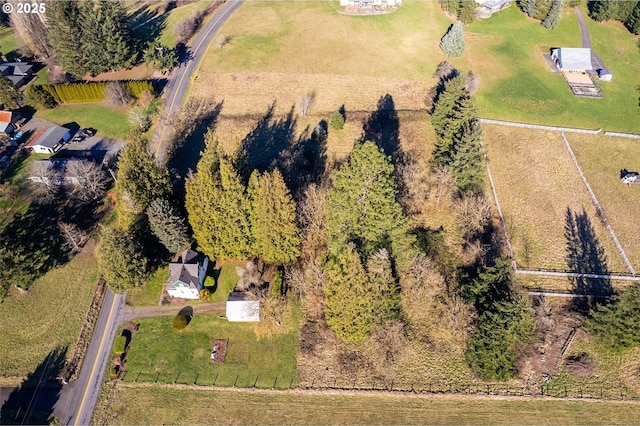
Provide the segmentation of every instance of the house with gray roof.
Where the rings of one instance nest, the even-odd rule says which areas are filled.
[[[591,48],[562,48],[552,49],[551,53],[551,57],[557,65],[560,71],[577,72],[583,72],[593,70],[591,55]]]
[[[198,299],[200,290],[202,289],[205,278],[208,265],[208,257],[187,248],[184,252],[180,253],[175,261],[169,264],[169,277],[165,287],[170,297],[189,299]]]
[[[11,81],[14,86],[20,87],[28,82],[31,77],[33,73],[33,66],[27,63],[19,62],[6,62],[1,64],[0,65],[0,71],[5,77]]]
[[[61,126],[53,126],[36,133],[30,142],[26,146],[36,153],[52,154],[59,150],[64,144],[70,140],[71,136],[71,130]]]

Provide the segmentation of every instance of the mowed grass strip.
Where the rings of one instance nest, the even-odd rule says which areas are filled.
[[[640,133],[640,122],[638,118],[637,71],[640,67],[640,57],[637,46],[637,39],[618,23],[595,23],[585,13],[594,50],[614,74],[613,82],[602,82],[603,99],[580,98],[573,95],[561,74],[552,73],[542,55],[552,47],[581,47],[580,31],[574,9],[566,9],[557,28],[550,31],[541,26],[539,21],[528,18],[515,6],[494,15],[491,19],[479,20],[465,28],[467,47],[464,55],[468,58],[473,72],[480,76],[481,82],[478,94],[480,114],[486,117],[551,125],[594,128]]]
[[[620,173],[623,168],[636,172],[640,172],[640,157],[638,153],[640,146],[640,141],[632,139],[608,137],[601,135],[566,134],[581,167],[604,210],[615,233],[636,271],[640,271],[640,215],[640,185],[633,185],[629,187],[622,183]]]
[[[637,402],[589,401],[515,398],[490,398],[472,396],[334,392],[240,390],[204,389],[193,387],[178,387],[121,383],[110,393],[109,410],[105,417],[106,424],[330,424],[515,424],[550,424],[565,425],[588,424],[635,424],[640,406]],[[178,403],[188,397],[189,404]]]
[[[89,242],[84,251],[75,256],[70,262],[59,268],[50,271],[35,282],[26,294],[19,294],[15,288],[0,306],[0,316],[4,319],[0,324],[0,361],[2,376],[24,377],[46,359],[50,351],[57,347],[69,346],[68,356],[76,341],[90,305],[98,276],[97,261],[93,252],[93,242]]]
[[[567,243],[565,236],[566,213],[568,207],[574,213],[586,212],[593,226],[597,238],[606,251],[608,270],[618,272],[626,272],[625,267],[608,233],[599,221],[587,191],[564,145],[560,133],[487,125],[485,129],[485,143],[496,188],[518,264],[523,267],[567,269],[566,257]]]
[[[184,330],[178,331],[172,328],[173,317],[164,317],[139,320],[139,331],[134,334],[131,349],[127,356],[127,360],[125,381],[152,381],[156,379],[163,383],[187,383],[214,384],[231,387],[235,384],[241,387],[272,387],[277,376],[277,387],[286,387],[297,382],[296,363],[296,355],[298,344],[296,324],[282,325],[290,327],[288,331],[268,339],[258,340],[250,323],[231,323],[222,318],[196,314]],[[210,355],[214,339],[229,339],[224,364],[211,363]]]

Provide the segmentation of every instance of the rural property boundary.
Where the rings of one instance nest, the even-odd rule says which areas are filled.
[[[506,126],[511,127],[527,128],[532,129],[545,130],[561,132],[569,132],[576,133],[591,134],[595,135],[601,132],[602,128],[593,130],[589,129],[583,129],[566,127],[550,126],[508,121],[480,118],[479,121],[485,124],[493,124]]]

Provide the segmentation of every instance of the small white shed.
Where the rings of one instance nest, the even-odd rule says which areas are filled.
[[[226,316],[229,322],[256,322],[260,321],[260,302],[253,300],[247,300],[244,292],[231,292],[229,295],[226,305]]]

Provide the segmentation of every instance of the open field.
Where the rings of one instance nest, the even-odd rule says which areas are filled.
[[[89,127],[97,129],[97,135],[101,137],[115,139],[124,140],[127,134],[132,127],[128,122],[126,109],[122,108],[114,108],[98,103],[92,103],[88,104],[61,105],[53,109],[38,110],[36,114],[37,116],[61,125],[74,122],[81,127]]]
[[[432,76],[438,63],[445,59],[434,40],[438,40],[449,22],[438,11],[438,5],[433,2],[408,3],[393,14],[368,17],[343,16],[337,13],[338,2],[246,2],[234,13],[224,27],[222,33],[233,38],[230,44],[221,49],[210,47],[199,67],[192,91],[200,96],[211,96],[224,101],[224,114],[262,113],[273,101],[277,101],[277,113],[285,113],[302,96],[315,89],[317,95],[316,104],[312,111],[332,112],[344,103],[347,110],[373,110],[379,97],[387,93],[394,97],[397,110],[424,108],[423,98],[428,89],[435,81]]]
[[[16,39],[15,32],[12,27],[5,27],[0,29],[0,48],[3,55],[7,56],[8,59],[12,59],[17,56],[19,45]]]
[[[603,208],[620,242],[636,271],[640,271],[640,216],[636,213],[640,212],[640,185],[625,186],[620,179],[620,171],[625,168],[631,171],[640,172],[640,159],[638,152],[640,145],[640,140],[609,137],[602,135],[592,135],[570,134],[567,138],[591,186]]]
[[[465,28],[467,47],[464,56],[468,57],[472,71],[480,76],[481,82],[478,94],[480,114],[485,117],[554,125],[605,129],[640,133],[640,123],[637,119],[638,114],[637,71],[640,67],[636,36],[631,35],[619,22],[597,23],[586,17],[594,49],[614,74],[613,81],[601,84],[603,92],[603,99],[587,99],[573,96],[561,74],[552,74],[542,56],[552,47],[581,47],[580,33],[575,12],[571,9],[565,11],[558,27],[550,31],[542,27],[539,22],[528,18],[515,7],[511,7],[486,20],[478,20]]]
[[[378,393],[284,391],[202,389],[197,387],[181,387],[129,384],[118,384],[111,395],[109,414],[103,419],[106,424],[347,424],[513,424],[515,418],[518,424],[555,424],[559,425],[590,424],[633,424],[637,422],[638,403],[630,402],[558,400],[545,399],[480,397],[448,395],[422,395]],[[190,399],[188,405],[175,403],[186,396]],[[94,422],[98,422],[102,413],[98,409]],[[213,411],[202,407],[214,407]]]
[[[155,318],[135,321],[140,324],[139,331],[134,334],[127,360],[125,381],[153,381],[159,372],[158,383],[174,383],[178,374],[177,383],[205,383],[212,384],[215,380],[218,385],[229,386],[236,385],[242,387],[258,386],[271,388],[276,377],[278,377],[277,387],[289,387],[290,383],[297,384],[296,363],[296,355],[298,344],[296,322],[282,326],[289,327],[288,331],[268,339],[258,340],[250,323],[231,323],[226,320],[213,316],[195,315],[185,330],[177,331],[172,328],[173,317]],[[210,361],[210,353],[214,339],[229,339],[225,360],[223,364],[215,364]],[[137,378],[138,372],[146,373]]]
[[[566,269],[567,243],[565,232],[567,209],[571,209],[573,214],[582,214],[583,208],[595,231],[595,237],[605,249],[609,271],[627,272],[609,235],[599,221],[588,194],[558,133],[487,125],[485,129],[485,143],[498,196],[511,238],[517,262],[523,267]],[[626,201],[619,198],[609,209],[603,204],[606,211],[621,207]]]
[[[57,347],[69,346],[68,355],[77,339],[91,301],[97,278],[97,262],[93,252],[93,243],[89,243],[85,249],[64,266],[50,271],[35,282],[27,294],[19,294],[14,288],[0,306],[0,315],[3,319],[0,328],[0,361],[3,376],[22,377],[33,371],[38,364],[44,361],[48,353]]]

